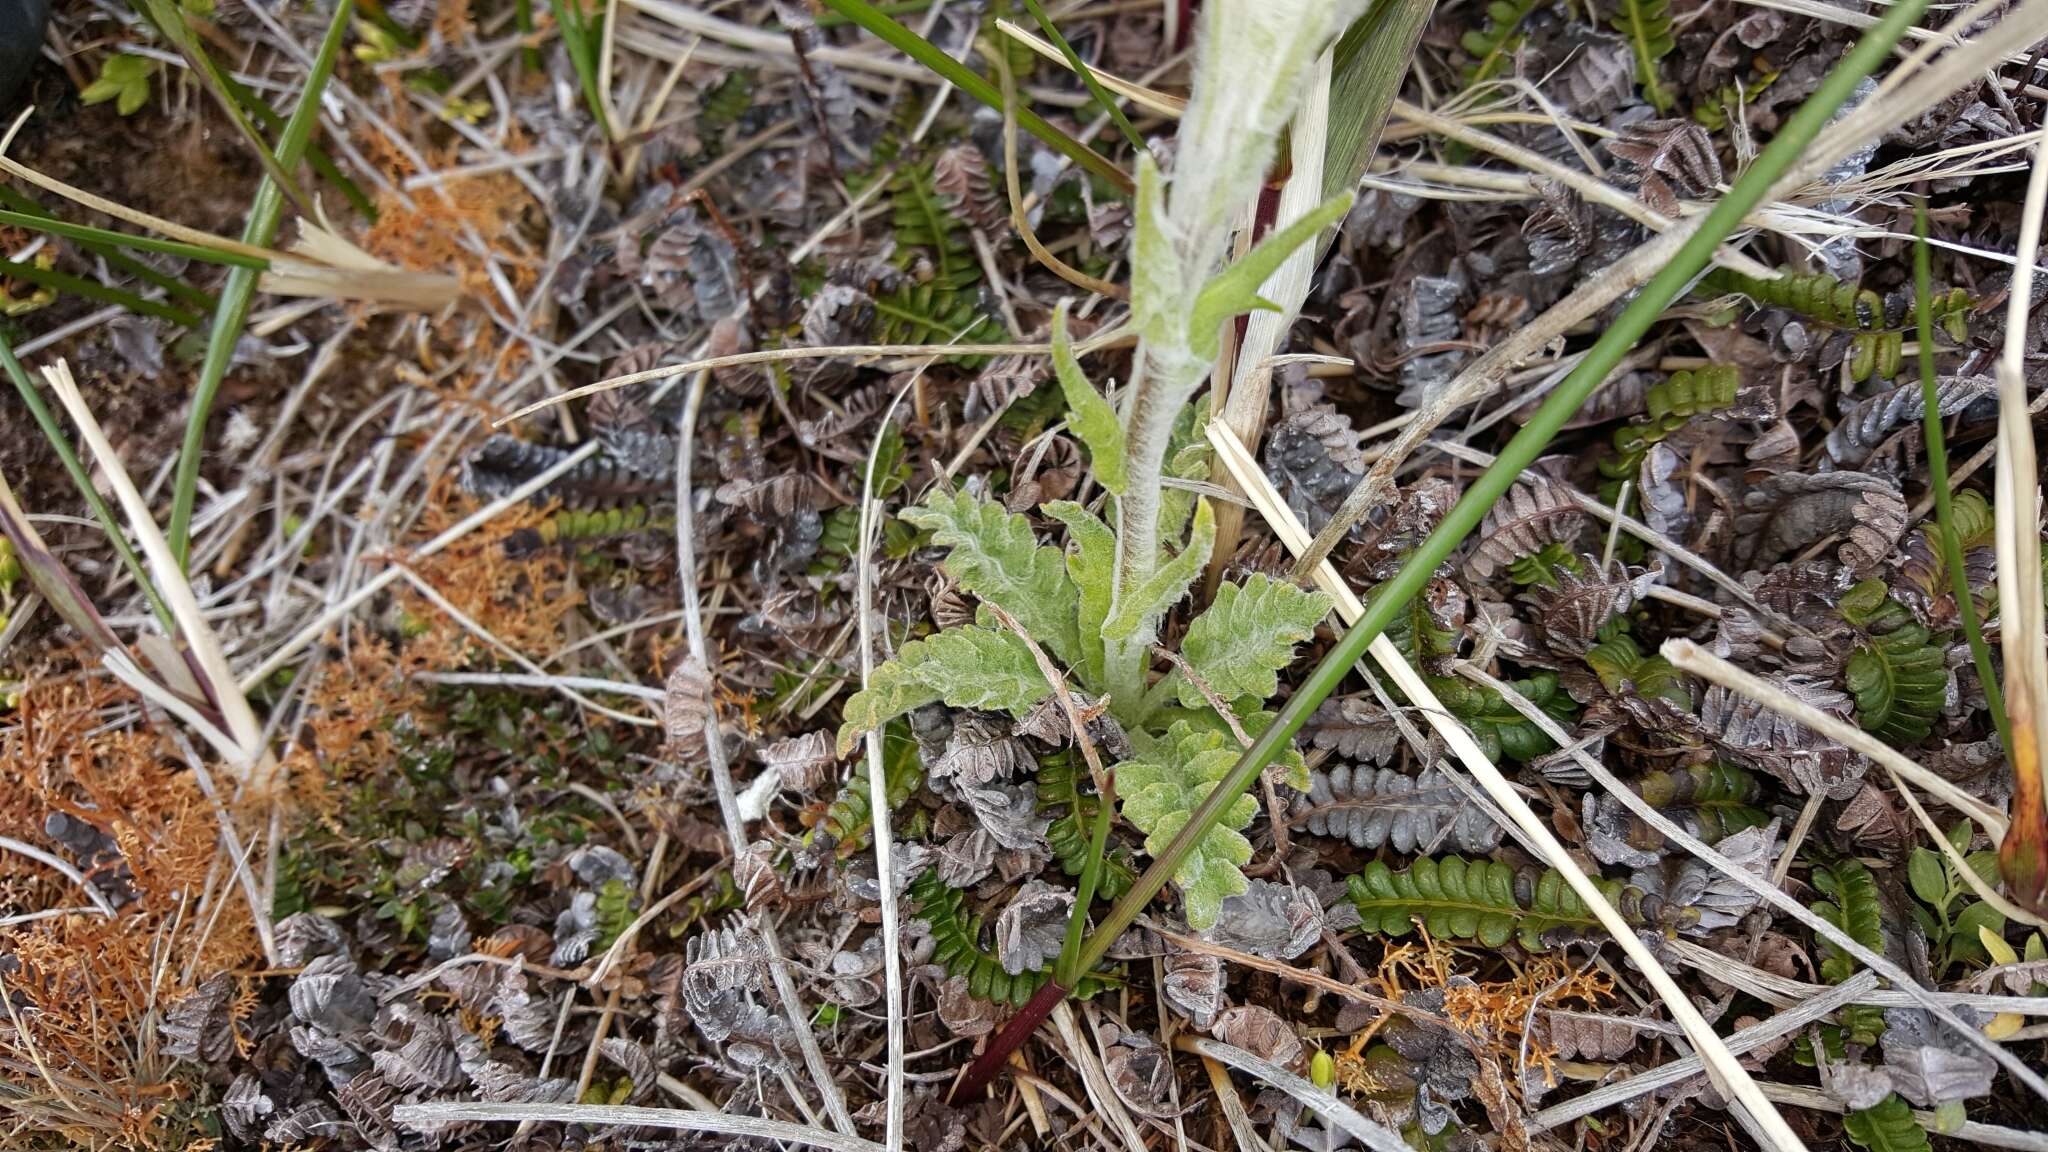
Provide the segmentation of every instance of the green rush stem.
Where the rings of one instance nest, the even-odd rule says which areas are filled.
[[[578,78],[581,89],[592,116],[607,140],[612,139],[612,130],[599,86],[598,65],[588,14],[582,7],[582,0],[550,0],[555,11],[557,28]]]
[[[67,238],[99,251],[122,248],[163,253],[206,263],[266,270],[270,262],[260,257],[155,237],[134,235],[63,221],[51,216],[29,212],[0,209],[0,225],[11,225]]]
[[[875,5],[876,11],[891,17],[915,14],[929,9],[935,0],[894,0],[894,2]],[[852,22],[848,18],[835,12],[825,12],[817,15],[813,21],[819,28],[843,26]]]
[[[533,12],[532,0],[515,0],[515,24],[521,35],[530,36],[536,31]],[[522,55],[525,65],[529,71],[540,72],[545,66],[539,49],[536,45],[530,44],[522,49]]]
[[[1914,261],[1918,356],[1924,408],[1923,426],[1930,479],[1934,497],[1940,551],[1948,573],[1964,631],[2002,747],[2011,749],[2012,737],[1998,679],[1976,610],[1954,521],[1947,456],[1936,381],[1931,300],[1931,260],[1925,199],[1916,198]]]
[[[1440,564],[1455,550],[1622,360],[1655,320],[1706,267],[1717,246],[1767,194],[1853,92],[1857,83],[1886,59],[1891,48],[1926,7],[1928,0],[1900,0],[1853,48],[1709,213],[1663,269],[1643,288],[1569,376],[1545,401],[1392,579],[1376,591],[1364,615],[1333,646],[1268,727],[1190,816],[1180,831],[1112,909],[1083,948],[1078,968],[1089,971],[1168,881],[1229,805],[1244,792],[1320,703],[1335,690],[1372,643],[1424,587]]]
[[[181,567],[188,566],[190,531],[208,416],[233,356],[252,301],[259,275],[257,268],[235,267],[229,273],[215,313],[180,452],[174,486],[172,511],[166,533],[174,557]],[[352,0],[340,0],[306,79],[306,87],[283,130],[273,162],[281,170],[296,167],[304,157],[313,128],[318,123],[321,94],[334,69],[352,10]],[[268,247],[280,225],[284,198],[279,185],[267,176],[260,185],[240,239],[253,246]]]
[[[1004,109],[1000,91],[988,80],[965,67],[942,50],[864,0],[822,0],[827,7],[917,61],[976,100],[999,112]],[[1027,108],[1018,107],[1015,112],[1020,126],[1084,168],[1113,183],[1126,197],[1136,190],[1131,178],[1105,157]]]
[[[80,246],[104,259],[110,268],[136,277],[198,307],[210,309],[217,303],[214,296],[190,284],[161,272],[125,254],[115,244],[130,239],[123,234],[110,232],[107,236],[119,238],[103,242],[88,238],[76,238]],[[0,202],[11,215],[32,218],[20,221],[21,226],[37,230],[56,231],[48,225],[57,219],[34,201],[4,185],[0,185]]]
[[[102,527],[117,555],[142,590],[167,636],[179,635],[176,623],[118,522],[44,400],[42,394],[15,355],[9,341],[0,334],[0,368],[9,376],[42,432]]]
[[[85,278],[28,263],[0,260],[0,277],[13,278],[83,298],[121,307],[135,313],[165,320],[185,328],[196,328],[201,322],[201,316],[161,301],[153,300]]]
[[[1096,894],[1105,865],[1108,834],[1112,823],[1115,798],[1114,768],[1105,773],[1104,788],[1098,797],[1098,808],[1091,832],[1090,850],[1080,878],[1078,895],[1067,926],[1062,948],[1055,969],[1055,982],[1064,988],[1076,987],[1084,970],[1078,966],[1088,912]]]
[[[355,210],[370,221],[375,221],[378,215],[376,207],[358,185],[341,170],[322,148],[314,144],[307,149],[306,162],[319,177],[337,189]],[[286,124],[285,119],[263,99],[229,74],[224,73],[222,78],[231,96],[268,131],[281,132]],[[416,38],[407,38],[407,47],[417,47]]]
[[[1143,151],[1145,145],[1116,100],[1099,82],[1091,69],[1080,57],[1044,10],[1038,0],[1021,0],[1024,6],[1051,42],[1058,48],[1070,66],[1082,80],[1093,98],[1112,120],[1133,150]]]

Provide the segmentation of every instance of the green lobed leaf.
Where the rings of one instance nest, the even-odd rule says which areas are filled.
[[[1298,247],[1313,241],[1322,230],[1339,222],[1349,210],[1353,198],[1348,192],[1329,199],[1280,230],[1268,235],[1248,252],[1212,277],[1198,292],[1190,325],[1191,348],[1203,359],[1212,359],[1219,349],[1221,324],[1233,317],[1260,308],[1271,310],[1273,306],[1258,295],[1260,289]]]
[[[932,532],[933,544],[951,549],[942,569],[965,589],[1005,610],[1045,649],[1069,666],[1078,663],[1077,593],[1060,549],[1039,545],[1028,520],[992,502],[965,495],[932,494],[922,506],[905,509],[899,518]]]
[[[1156,857],[1171,842],[1217,781],[1223,779],[1237,759],[1237,749],[1219,733],[1182,720],[1175,723],[1164,736],[1147,742],[1136,757],[1114,766],[1122,817],[1146,833],[1145,850]],[[1248,891],[1249,883],[1240,868],[1251,859],[1251,843],[1239,832],[1257,816],[1258,802],[1249,795],[1240,795],[1230,804],[1176,870],[1173,878],[1182,887],[1185,917],[1192,928],[1205,929],[1214,924],[1224,898]]]
[[[907,711],[940,700],[953,707],[1010,712],[1019,716],[1052,691],[1029,648],[1012,632],[976,625],[963,625],[905,644],[896,658],[873,670],[868,687],[850,698],[844,706],[838,744],[841,756],[850,752],[862,734]]]
[[[1296,645],[1308,639],[1332,606],[1329,597],[1254,573],[1243,585],[1223,583],[1210,607],[1194,620],[1182,642],[1182,653],[1192,668],[1222,700],[1250,697],[1265,701],[1278,690],[1277,672],[1293,661]],[[1206,703],[1193,684],[1184,683],[1178,688],[1182,704],[1193,709]]]
[[[1103,690],[1104,664],[1103,626],[1109,615],[1114,596],[1116,542],[1112,531],[1102,520],[1076,502],[1060,501],[1043,505],[1041,510],[1067,527],[1071,547],[1066,556],[1066,567],[1077,594],[1077,641],[1082,652],[1075,666],[1084,685],[1098,692]]]
[[[1122,603],[1118,605],[1102,628],[1105,639],[1122,641],[1151,631],[1166,612],[1183,598],[1209,558],[1216,532],[1213,511],[1206,499],[1197,503],[1189,542],[1179,553],[1162,565]]]
[[[1123,429],[1112,406],[1094,387],[1083,372],[1074,353],[1067,326],[1067,303],[1063,300],[1056,306],[1052,326],[1052,362],[1070,413],[1069,426],[1088,449],[1097,481],[1112,495],[1122,496],[1128,486]]]

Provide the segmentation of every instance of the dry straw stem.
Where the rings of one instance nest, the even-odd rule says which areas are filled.
[[[1399,1134],[1367,1118],[1332,1094],[1288,1070],[1242,1049],[1211,1038],[1194,1035],[1183,1035],[1175,1039],[1175,1047],[1251,1074],[1270,1087],[1278,1088],[1356,1138],[1374,1152],[1410,1152],[1409,1147]]]
[[[1149,1152],[1146,1143],[1114,1088],[1092,1044],[1085,1038],[1069,1002],[1063,1000],[1055,1009],[1052,1017],[1062,1041],[1067,1047],[1072,1065],[1081,1077],[1086,1094],[1098,1114],[1105,1118],[1121,1140],[1125,1152]]]
[[[941,358],[958,356],[1029,355],[1051,355],[1050,343],[1013,343],[967,344],[951,343],[943,345],[903,344],[841,345],[768,349],[689,361],[608,378],[536,401],[493,422],[493,427],[500,427],[540,411],[579,398],[630,385],[673,378],[691,373],[757,364],[813,359],[869,359],[886,356],[916,358],[927,364]],[[1136,333],[1117,325],[1075,345],[1077,358],[1134,341]]]
[[[809,1146],[839,1152],[887,1152],[884,1145],[849,1134],[841,1134],[775,1120],[697,1110],[575,1104],[468,1103],[429,1103],[396,1106],[392,1117],[396,1123],[410,1125],[441,1125],[463,1122],[555,1122],[593,1127],[646,1127],[703,1132]]]
[[[1925,1008],[2006,1068],[2026,1087],[2048,1100],[2048,1083],[2018,1058],[1955,1014],[1948,1005],[1965,1001],[1954,994],[1932,993],[1881,952],[1873,951],[1780,889],[1696,838],[1624,784],[1580,745],[1566,744],[1569,736],[1557,722],[1525,699],[1512,687],[1467,665],[1459,669],[1469,678],[1493,688],[1513,707],[1562,747],[1569,747],[1576,762],[1614,798],[1676,845],[1714,868],[1719,873],[1788,915],[1899,987],[1897,993],[1872,992],[1863,1001],[1872,1003],[1895,994],[1898,1003]],[[1680,939],[1669,942],[1673,952],[1683,957],[1692,954],[1725,966],[1728,959]],[[1788,1002],[1823,994],[1823,988],[1786,981]],[[1970,1005],[2005,1010],[2010,1006],[1970,997]],[[1751,975],[1772,980],[1781,979],[1746,967]],[[1716,978],[1732,979],[1732,973],[1716,968]],[[1755,988],[1749,989],[1768,1000],[1772,998]]]
[[[880,728],[868,730],[864,740],[864,760],[869,788],[871,835],[877,868],[884,955],[887,1065],[885,1099],[885,1141],[892,1151],[901,1147],[905,1100],[905,1062],[907,1049],[900,936],[901,918],[894,874],[892,822]],[[874,497],[874,477],[884,436],[906,396],[915,385],[921,371],[897,390],[877,429],[864,469],[857,537],[856,562],[861,686],[865,690],[874,672],[875,571],[872,557],[881,515],[881,502]]]
[[[1923,767],[1855,725],[1821,711],[1711,653],[1688,639],[1665,640],[1659,652],[1675,666],[1759,703],[1879,763],[1977,822],[1994,839],[2004,835],[2007,821],[2001,812]]]
[[[204,616],[189,583],[142,496],[79,391],[66,361],[61,360],[40,370],[73,421],[129,520],[130,529],[151,567],[158,589],[179,627],[214,708],[219,712],[234,743],[229,763],[240,783],[259,794],[270,786],[276,766],[267,749],[261,724],[237,685],[218,638]]]
[[[1747,1108],[1767,1142],[1781,1150],[1804,1149],[1803,1143],[1755,1084],[1675,981],[1548,827],[1480,749],[1470,732],[1448,712],[1387,636],[1376,637],[1369,650],[1380,665],[1424,715],[1481,786],[1536,847],[1543,862],[1556,869],[1647,978],[1689,1040],[1707,1061],[1708,1072],[1722,1092]],[[1239,440],[1220,421],[1208,425],[1208,438],[1286,547],[1299,556],[1311,543],[1308,533]],[[1364,605],[1326,560],[1315,570],[1316,583],[1334,598],[1339,615],[1349,624],[1364,614]]]
[[[691,473],[694,451],[694,430],[710,374],[700,370],[694,378],[680,417],[676,478],[678,574],[689,654],[712,675],[716,667],[706,637],[696,568]],[[757,911],[752,918],[767,955],[767,967],[808,1070],[837,1131],[851,1138],[856,1131],[843,1096],[824,1059],[782,952],[775,926],[765,911]],[[704,700],[709,718],[703,732],[708,762],[734,868],[739,873],[752,859],[720,730],[715,699]],[[739,876],[743,888],[749,886],[747,877]]]
[[[25,108],[0,139],[0,171],[84,206],[184,243],[243,258],[263,261],[266,268],[258,287],[272,294],[373,301],[428,310],[442,307],[454,300],[460,288],[458,278],[448,275],[414,272],[383,263],[326,228],[300,218],[300,237],[287,252],[252,245],[197,229],[119,204],[32,169],[5,154],[12,140],[35,108]]]
[[[2037,146],[2027,190],[2006,321],[2005,343],[1997,369],[1999,412],[1998,451],[1995,462],[1996,555],[2006,700],[2013,745],[2008,751],[2016,780],[2010,810],[2012,824],[2000,847],[2000,866],[2006,883],[2020,902],[2036,909],[2048,909],[2048,800],[2044,800],[2043,770],[2048,761],[2048,622],[2043,603],[2037,458],[2024,370],[2035,261],[2040,246],[2043,208],[2048,206],[2048,147]]]

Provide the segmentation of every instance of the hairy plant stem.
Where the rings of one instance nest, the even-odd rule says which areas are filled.
[[[1935,372],[1931,294],[1931,260],[1925,199],[1916,199],[1914,263],[1918,356],[1924,408],[1923,425],[1928,466],[1935,507],[1939,553],[1948,572],[1960,619],[2002,748],[2012,748],[2011,731],[1989,647],[1984,638],[1953,517],[1953,503]]]
[[[1179,832],[1105,917],[1083,948],[1076,970],[1089,971],[1159,892],[1230,804],[1240,797],[1409,602],[1579,409],[1658,317],[1707,266],[1715,250],[1795,163],[1863,78],[1886,60],[1891,48],[1920,15],[1929,0],[1901,0],[1855,46],[1699,224],[1672,259],[1627,307],[1563,383],[1551,394],[1393,578],[1375,593],[1364,615],[1332,647],[1267,728],[1193,812]],[[976,1060],[960,1084],[961,1098],[972,1099],[1002,1067],[1013,1050],[1068,991],[1050,982]],[[1139,461],[1132,460],[1132,491],[1139,491]]]

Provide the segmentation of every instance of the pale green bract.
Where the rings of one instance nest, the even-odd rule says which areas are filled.
[[[1211,606],[1191,624],[1182,642],[1182,653],[1192,669],[1225,702],[1251,697],[1263,701],[1278,691],[1278,671],[1292,661],[1296,645],[1307,639],[1332,606],[1329,597],[1255,574],[1243,585],[1221,585]],[[1183,680],[1178,689],[1182,705],[1192,708],[1203,707],[1206,701],[1196,686]]]
[[[1237,758],[1237,750],[1219,733],[1180,720],[1164,736],[1148,742],[1136,758],[1119,763],[1114,769],[1123,817],[1147,834],[1146,851],[1155,856],[1163,852],[1218,780],[1227,775]],[[1248,882],[1241,869],[1252,857],[1251,843],[1239,832],[1255,818],[1259,807],[1250,795],[1240,795],[1230,804],[1174,874],[1182,890],[1185,917],[1190,926],[1202,930],[1215,924],[1223,899],[1248,891]]]
[[[1054,368],[1069,410],[1069,426],[1089,450],[1096,481],[1113,496],[1125,494],[1128,482],[1125,460],[1124,433],[1113,407],[1094,387],[1082,370],[1074,353],[1067,325],[1067,303],[1063,300],[1056,307],[1052,323],[1051,353]]]
[[[894,659],[874,669],[867,687],[846,701],[838,740],[840,755],[848,754],[866,731],[877,729],[894,717],[939,700],[953,707],[1007,712],[1020,716],[1052,690],[1029,648],[1012,632],[975,625],[966,625],[941,631],[926,639],[905,644]]]
[[[903,510],[902,520],[931,531],[934,544],[951,550],[942,567],[964,589],[1008,612],[1034,640],[1065,664],[1074,666],[1081,651],[1075,613],[1076,593],[1060,549],[1038,544],[1028,520],[993,503],[963,494],[934,493],[924,505]]]

